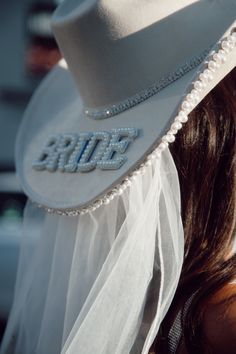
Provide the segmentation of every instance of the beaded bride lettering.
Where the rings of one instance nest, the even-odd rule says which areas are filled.
[[[106,131],[84,132],[79,134],[73,133],[62,134],[50,136],[39,155],[34,161],[32,165],[34,169],[39,171],[46,170],[52,172],[57,170],[61,172],[88,172],[96,168],[103,170],[110,170],[119,169],[125,162],[128,158],[124,154],[130,144],[138,135],[138,129],[129,127],[125,127],[121,128],[115,128],[110,131]]]

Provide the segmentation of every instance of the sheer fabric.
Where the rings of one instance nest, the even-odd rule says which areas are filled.
[[[175,293],[182,267],[184,242],[180,205],[180,191],[177,171],[169,149],[165,149],[159,159],[152,161],[152,165],[147,167],[144,175],[137,175],[131,186],[109,203],[90,213],[79,216],[61,216],[47,213],[28,201],[25,209],[23,233],[14,301],[0,353],[30,354],[34,353],[41,354],[92,354],[147,354],[158,331],[160,324],[168,309]]]

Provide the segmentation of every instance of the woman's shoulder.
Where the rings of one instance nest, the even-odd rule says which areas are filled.
[[[235,354],[236,342],[236,282],[232,282],[225,285],[211,296],[207,300],[204,305],[203,326],[203,331],[206,337],[206,339],[212,349],[212,354],[224,353],[227,354]]]

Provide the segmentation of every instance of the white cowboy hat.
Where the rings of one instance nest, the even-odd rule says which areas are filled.
[[[138,0],[135,9],[132,2],[123,3],[116,1],[85,1],[80,4],[69,1],[63,2],[53,15],[52,25],[55,35],[68,67],[61,61],[43,81],[31,101],[26,111],[16,144],[16,166],[24,190],[31,199],[49,210],[64,213],[77,214],[98,207],[124,189],[128,178],[145,163],[149,154],[153,151],[159,152],[175,139],[174,135],[187,120],[187,116],[206,95],[235,65],[235,22],[236,6],[234,0],[220,1],[181,1],[149,2]]]

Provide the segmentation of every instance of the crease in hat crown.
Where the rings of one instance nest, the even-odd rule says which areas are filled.
[[[235,11],[234,0],[227,0],[228,4],[225,8],[221,0],[208,0],[204,1],[188,0],[180,0],[176,1],[168,0],[147,2],[146,0],[127,1],[107,0],[87,0],[80,2],[73,0],[65,0],[54,13],[52,20],[52,28],[56,39],[81,96],[84,106],[85,115],[95,118],[109,117],[119,113],[145,100],[195,67],[204,59],[210,48],[225,29],[230,16],[234,19]],[[215,15],[219,12],[219,17]]]

